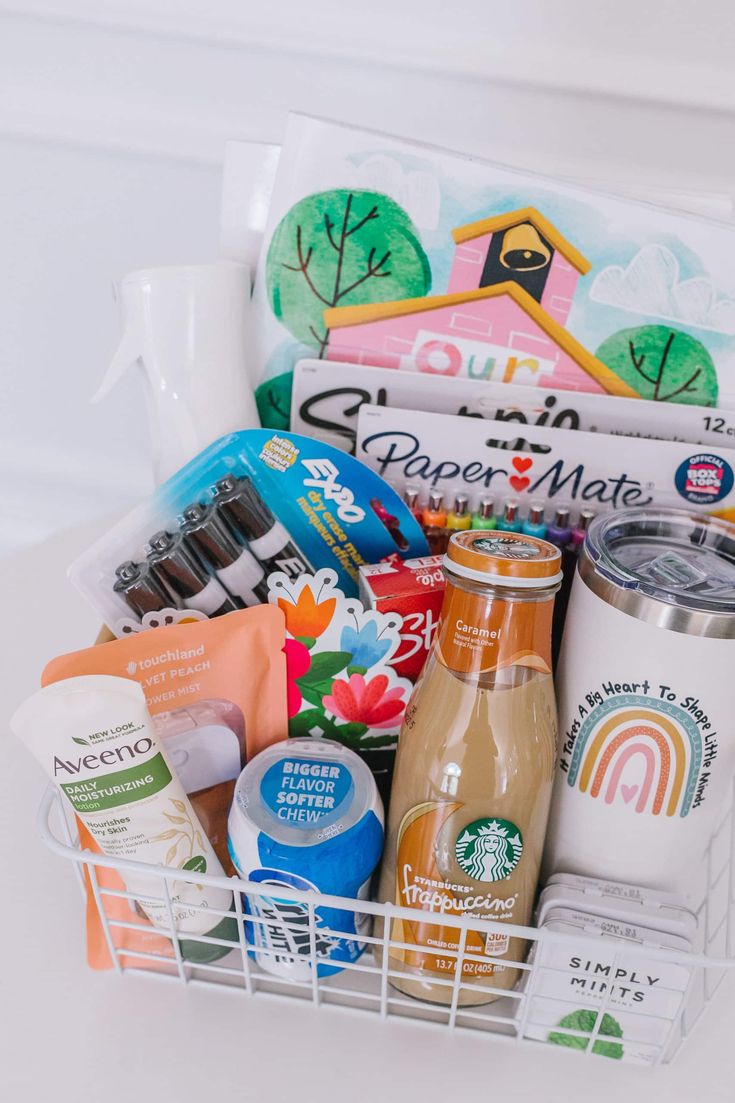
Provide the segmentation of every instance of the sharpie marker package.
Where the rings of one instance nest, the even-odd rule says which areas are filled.
[[[357,460],[328,445],[304,437],[265,430],[247,430],[224,437],[199,454],[71,564],[69,576],[118,638],[146,629],[208,618],[267,601],[269,575],[280,572],[293,579],[324,567],[336,570],[343,593],[356,597],[359,567],[397,552],[408,558],[426,554],[427,543],[417,522],[399,496],[379,475]]]
[[[178,624],[58,656],[47,665],[41,678],[44,686],[82,675],[104,675],[130,679],[140,684],[153,725],[173,768],[224,871],[233,872],[227,845],[227,819],[236,780],[248,760],[287,737],[286,693],[285,618],[275,606],[263,606],[202,623]],[[112,936],[126,966],[167,969],[166,964],[138,956],[137,952],[173,957],[172,943],[152,926],[131,900],[103,893],[102,902],[109,920],[134,924],[136,929],[112,925]],[[87,879],[87,954],[91,968],[110,969],[112,963],[91,887]],[[177,817],[169,822],[165,863],[177,865],[186,860],[189,841],[186,823]],[[126,888],[117,871],[98,866],[98,881],[103,890],[121,891]],[[77,820],[81,847],[100,853],[100,848],[82,822]]]

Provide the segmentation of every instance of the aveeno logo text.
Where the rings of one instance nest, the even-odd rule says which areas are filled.
[[[54,776],[64,773],[70,775],[80,774],[82,770],[92,771],[105,767],[116,765],[129,759],[133,759],[150,751],[153,745],[152,741],[148,736],[139,738],[134,744],[126,744],[119,747],[107,749],[98,754],[90,753],[75,760],[64,760],[54,756]]]

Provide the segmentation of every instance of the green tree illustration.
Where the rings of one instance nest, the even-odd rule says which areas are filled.
[[[711,406],[717,405],[718,386],[716,369],[711,356],[703,344],[686,333],[660,324],[624,329],[608,337],[596,351],[597,357],[644,398],[656,401]]]
[[[388,196],[371,191],[335,189],[305,197],[293,206],[278,225],[270,243],[266,265],[268,295],[275,315],[297,339],[315,349],[320,358],[325,354],[329,335],[324,319],[324,311],[334,307],[378,302],[426,295],[431,283],[430,266],[414,226],[406,212]]]

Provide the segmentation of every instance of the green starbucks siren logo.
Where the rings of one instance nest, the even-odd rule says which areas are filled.
[[[495,882],[506,878],[517,866],[522,855],[523,843],[521,832],[513,822],[498,818],[483,818],[472,822],[463,829],[455,842],[455,854],[458,864],[464,872],[475,880],[485,882]]]
[[[529,541],[512,537],[494,536],[490,537],[482,537],[474,541],[471,546],[473,550],[482,550],[494,555],[513,560],[526,560],[538,558],[541,553],[539,546]]]

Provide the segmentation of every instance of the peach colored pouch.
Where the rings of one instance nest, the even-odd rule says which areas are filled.
[[[80,674],[104,674],[130,678],[142,684],[149,710],[170,757],[225,870],[232,873],[226,840],[226,822],[235,782],[246,762],[264,748],[287,737],[285,630],[284,614],[275,606],[261,605],[209,620],[188,622],[139,633],[57,657],[47,664],[41,679],[44,686]],[[175,958],[171,942],[156,932],[132,901],[102,893],[101,900],[109,920],[139,924],[143,930],[110,926],[114,945],[125,953],[121,960],[122,966],[168,970],[167,964],[136,956],[135,950]],[[112,962],[85,867],[88,963],[95,969],[111,968]],[[97,867],[100,889],[124,890],[123,881],[114,870]],[[77,819],[82,848],[100,852],[93,839]]]

